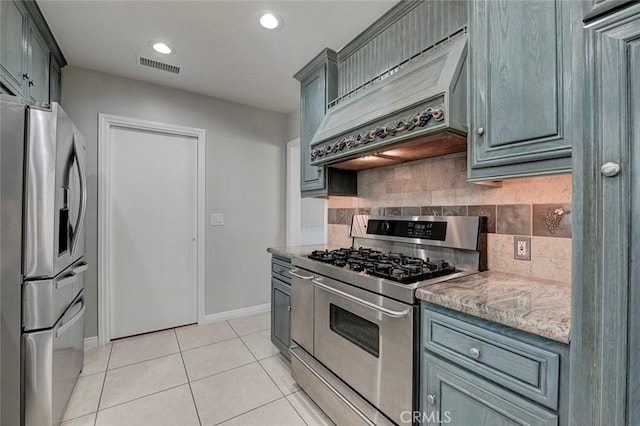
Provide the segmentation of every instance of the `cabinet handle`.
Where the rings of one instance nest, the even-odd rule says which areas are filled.
[[[28,82],[29,87],[30,86],[36,86],[36,85],[35,81],[31,80]]]
[[[480,355],[480,350],[476,348],[471,348],[469,351],[469,355],[473,358],[475,359],[479,359]]]
[[[435,405],[436,401],[436,397],[434,395],[430,394],[426,396],[426,399],[428,404],[433,405]]]
[[[28,73],[24,73],[23,75],[23,79],[29,80],[30,79],[30,75]]]
[[[482,127],[478,127],[476,131],[476,132],[478,136],[482,136],[485,132],[485,129]]]
[[[291,309],[291,307],[289,304],[288,306],[288,310],[290,313]]]
[[[607,162],[601,166],[601,174],[606,177],[613,177],[617,175],[620,171],[620,165],[616,163],[612,162]]]

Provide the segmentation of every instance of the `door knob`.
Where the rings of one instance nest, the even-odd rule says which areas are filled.
[[[472,348],[469,350],[469,354],[472,358],[477,359],[480,357],[480,350],[476,348]]]
[[[428,404],[433,405],[436,403],[436,397],[434,395],[430,394],[426,397]]]
[[[620,171],[620,165],[614,162],[608,162],[602,165],[600,170],[602,175],[606,177],[613,177],[617,175]]]
[[[478,136],[482,136],[484,134],[485,130],[483,127],[478,127],[476,131],[476,132]]]

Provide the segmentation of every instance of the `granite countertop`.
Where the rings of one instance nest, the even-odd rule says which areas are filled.
[[[271,253],[271,254],[291,260],[292,256],[304,256],[309,254],[315,250],[324,250],[326,249],[331,250],[339,247],[334,246],[324,245],[312,245],[290,246],[271,247],[267,248],[267,252]]]
[[[499,272],[487,271],[420,288],[416,292],[416,298],[475,316],[567,344],[569,343],[569,338],[571,311],[571,283],[534,278]]]

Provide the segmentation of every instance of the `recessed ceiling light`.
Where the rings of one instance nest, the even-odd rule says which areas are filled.
[[[162,54],[168,54],[172,53],[172,49],[165,43],[161,42],[152,42],[152,46],[155,51]]]
[[[274,30],[282,28],[282,19],[270,12],[265,12],[260,14],[259,21],[260,25],[264,28],[270,30]]]

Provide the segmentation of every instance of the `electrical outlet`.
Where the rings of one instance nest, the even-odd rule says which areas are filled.
[[[530,237],[514,236],[514,259],[519,260],[526,260],[531,261],[531,241]]]

